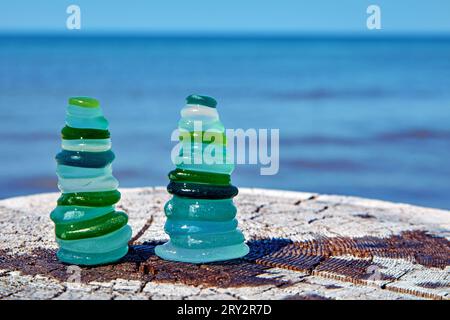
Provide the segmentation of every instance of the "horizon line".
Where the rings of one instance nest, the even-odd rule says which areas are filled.
[[[345,38],[370,39],[403,38],[407,39],[416,38],[421,38],[425,39],[432,38],[450,38],[450,32],[444,31],[404,32],[387,32],[382,30],[370,31],[372,30],[362,31],[332,31],[326,32],[320,31],[316,32],[294,31],[258,31],[254,32],[242,31],[91,31],[85,32],[81,30],[66,30],[62,31],[48,30],[39,30],[35,31],[23,30],[0,30],[0,37],[63,37],[68,38],[72,37],[81,38],[92,38],[99,37],[112,38],[116,37],[143,38],[156,38],[160,37],[175,38],[276,38],[285,39],[306,38]]]

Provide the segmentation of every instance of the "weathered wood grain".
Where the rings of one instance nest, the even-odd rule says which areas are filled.
[[[54,258],[56,247],[49,213],[55,205],[58,194],[46,194],[0,200],[0,299],[265,299],[416,299],[421,298],[450,299],[450,211],[351,197],[257,189],[240,189],[240,195],[235,199],[240,225],[252,249],[250,255],[244,259],[227,263],[198,266],[160,261],[152,252],[154,245],[168,239],[163,230],[164,218],[163,207],[169,196],[163,187],[153,188],[123,189],[119,208],[128,212],[134,232],[134,242],[129,255],[117,265],[78,269],[58,263]]]

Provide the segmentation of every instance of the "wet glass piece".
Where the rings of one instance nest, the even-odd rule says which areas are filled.
[[[55,232],[57,237],[64,240],[89,238],[100,236],[112,232],[124,226],[129,221],[127,216],[124,212],[114,211],[102,216],[80,222],[60,223],[56,224]]]
[[[83,139],[106,139],[110,138],[110,133],[108,130],[104,130],[84,128],[74,128],[67,126],[65,126],[61,131],[62,139],[68,140]]]
[[[102,168],[112,163],[115,157],[114,153],[110,150],[103,152],[92,152],[70,151],[64,150],[56,155],[56,160],[59,165],[73,166],[77,167],[92,168]]]
[[[234,197],[238,194],[238,190],[234,185],[223,186],[203,184],[191,183],[185,183],[187,182],[180,183],[171,181],[167,187],[167,191],[172,194],[177,195],[183,197],[187,197],[199,199],[225,199]]]

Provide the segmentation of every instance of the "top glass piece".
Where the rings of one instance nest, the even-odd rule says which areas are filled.
[[[189,96],[186,99],[187,104],[198,105],[204,106],[212,108],[216,108],[217,102],[214,98],[207,96],[205,96],[193,94]]]
[[[69,104],[72,105],[89,108],[95,108],[99,107],[100,104],[99,101],[93,98],[87,97],[72,97],[70,98],[69,99]]]

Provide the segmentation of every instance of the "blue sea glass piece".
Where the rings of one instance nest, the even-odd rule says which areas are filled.
[[[108,165],[113,161],[115,157],[114,153],[110,150],[102,152],[90,152],[70,151],[64,150],[56,155],[56,160],[58,164],[63,165],[78,167],[93,168],[102,168]]]

